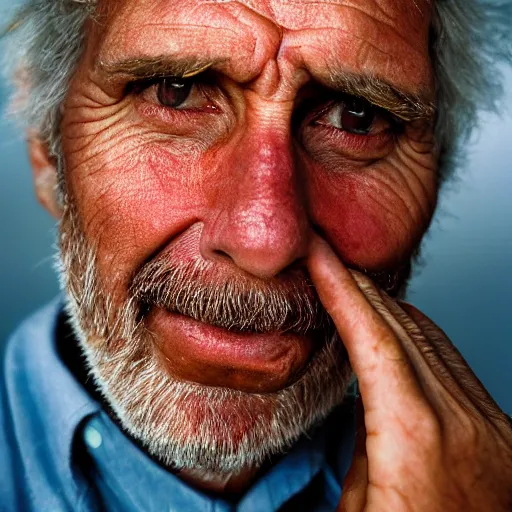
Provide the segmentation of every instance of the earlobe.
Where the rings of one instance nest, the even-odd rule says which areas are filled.
[[[49,156],[47,147],[35,134],[29,134],[28,143],[28,147],[29,157],[32,169],[35,192],[38,200],[49,213],[58,220],[61,216],[62,212],[58,199],[58,173],[54,161]]]

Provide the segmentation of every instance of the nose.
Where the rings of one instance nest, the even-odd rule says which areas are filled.
[[[224,158],[212,210],[202,232],[201,251],[205,259],[228,258],[242,270],[260,278],[274,277],[305,256],[308,245],[308,223],[305,202],[305,197],[290,138],[286,134],[267,133],[246,134]]]

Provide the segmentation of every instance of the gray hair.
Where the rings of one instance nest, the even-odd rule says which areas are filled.
[[[436,141],[441,154],[440,179],[446,178],[457,163],[461,148],[477,125],[480,111],[496,111],[502,90],[502,75],[500,71],[500,61],[512,62],[512,0],[435,0],[433,20],[431,30],[431,54],[437,83],[437,102]],[[52,155],[59,159],[61,106],[67,93],[68,85],[81,54],[84,41],[84,25],[95,10],[95,0],[26,0],[25,6],[19,11],[8,30],[9,46],[4,67],[10,80],[22,73],[28,83],[23,84],[23,101],[14,102],[14,113],[27,128],[34,129],[49,146]]]

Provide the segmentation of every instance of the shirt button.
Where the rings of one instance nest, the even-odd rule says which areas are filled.
[[[92,449],[98,449],[102,444],[102,437],[98,430],[94,427],[90,425],[87,425],[84,430],[84,439],[86,444]]]

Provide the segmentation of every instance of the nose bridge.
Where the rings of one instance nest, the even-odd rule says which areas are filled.
[[[248,272],[263,278],[275,276],[297,260],[305,256],[307,221],[297,174],[297,168],[289,135],[269,128],[253,132],[248,128],[225,161],[226,170],[230,177],[225,181],[231,185],[223,189],[216,201],[215,221],[210,230],[206,230],[205,248],[211,258],[212,253],[227,255],[239,267]]]
[[[237,146],[234,160],[238,163],[236,167],[238,192],[243,200],[238,202],[237,207],[242,208],[251,208],[259,210],[261,214],[265,214],[265,208],[260,210],[259,203],[271,208],[280,203],[282,207],[288,198],[294,197],[295,188],[294,181],[296,179],[291,145],[287,136],[267,130],[267,132],[253,135],[245,138],[243,142]]]
[[[253,139],[249,145],[250,149],[244,144],[240,145],[236,159],[240,164],[238,171],[238,185],[229,214],[231,218],[231,229],[238,231],[238,235],[247,247],[257,251],[269,249],[278,250],[279,243],[290,242],[292,233],[298,237],[301,222],[299,193],[297,189],[295,167],[290,145],[283,136],[269,133]]]

